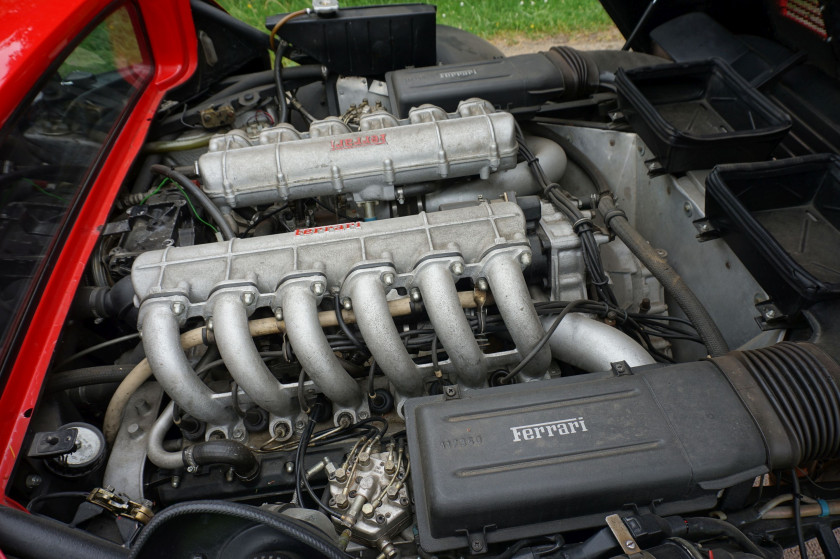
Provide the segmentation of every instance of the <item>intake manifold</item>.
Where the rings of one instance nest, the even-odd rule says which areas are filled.
[[[327,292],[337,293],[346,307],[352,307],[366,345],[402,401],[423,394],[425,380],[434,376],[431,364],[415,364],[404,345],[389,310],[388,300],[412,294],[421,299],[447,358],[439,363],[440,371],[467,388],[485,386],[489,373],[517,361],[534,347],[544,332],[530,299],[522,271],[531,260],[522,210],[510,202],[481,203],[473,206],[382,221],[350,223],[299,230],[292,233],[150,252],[136,258],[131,277],[141,308],[139,324],[154,373],[170,396],[187,412],[204,421],[224,423],[231,415],[196,377],[177,344],[178,327],[191,317],[202,316],[211,328],[221,354],[233,378],[252,401],[278,418],[290,418],[298,412],[294,385],[282,385],[264,365],[248,331],[248,318],[259,308],[270,308],[276,317],[282,317],[293,351],[316,387],[333,402],[337,418],[343,413],[358,414],[366,405],[361,388],[342,367],[319,324],[318,307]],[[517,349],[488,354],[482,352],[463,311],[455,283],[466,277],[478,285],[488,284]],[[551,357],[547,345],[521,374],[525,380],[543,377]]]

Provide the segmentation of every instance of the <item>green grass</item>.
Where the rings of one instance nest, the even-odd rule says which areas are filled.
[[[603,31],[612,27],[611,21],[597,0],[440,0],[436,2],[438,23],[455,26],[486,38],[496,38],[514,35],[539,36],[562,34],[571,35]],[[264,29],[265,16],[311,7],[311,1],[303,0],[218,0],[221,5],[233,15],[260,29]],[[403,3],[397,0],[340,0],[341,7]]]

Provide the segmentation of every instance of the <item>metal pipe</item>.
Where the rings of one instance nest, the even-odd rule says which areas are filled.
[[[489,200],[500,197],[506,192],[514,191],[519,196],[533,195],[542,193],[543,188],[535,178],[527,162],[521,162],[514,168],[493,173],[486,179],[475,179],[468,182],[453,182],[449,187],[424,195],[425,210],[429,212],[437,211],[444,205],[477,200],[480,195]],[[567,162],[565,151],[556,143],[550,140],[534,136],[526,136],[526,142],[540,162],[547,177],[550,182],[559,182],[565,173]]]
[[[604,323],[579,313],[571,313],[562,321],[549,340],[552,356],[556,359],[570,364],[588,372],[608,371],[612,362],[624,361],[631,367],[653,364],[655,360],[634,340],[619,330]],[[554,317],[548,316],[542,319],[542,324],[546,329],[552,322]]]
[[[417,285],[422,295],[424,304],[436,332],[457,372],[457,381],[469,387],[481,387],[487,379],[487,365],[462,308],[447,261],[425,262],[416,274]]]
[[[391,317],[391,313],[386,298],[386,290],[380,278],[381,270],[369,271],[365,270],[349,277],[345,283],[349,297],[357,310],[355,317],[364,339],[376,362],[399,393],[408,396],[418,396],[423,394],[423,381],[421,373],[408,352]]]
[[[186,357],[180,343],[180,331],[177,317],[170,308],[172,301],[156,300],[149,300],[141,306],[139,318],[146,357],[154,375],[166,392],[183,410],[198,420],[218,424],[226,424],[234,418],[232,412],[217,401],[212,398],[213,393],[197,376]]]
[[[261,357],[249,332],[248,311],[242,301],[239,293],[230,291],[217,293],[211,300],[213,307],[213,330],[219,351],[231,375],[237,383],[251,398],[258,406],[278,416],[287,416],[292,413],[292,403],[288,395],[283,392],[282,385],[272,374]]]
[[[152,426],[147,443],[147,455],[150,461],[156,466],[163,469],[176,469],[184,466],[184,461],[182,452],[169,452],[164,449],[163,444],[164,437],[171,426],[173,422],[173,418],[174,402],[170,402]]]
[[[485,268],[486,277],[493,293],[496,304],[520,355],[525,356],[538,344],[545,334],[544,330],[533,304],[519,264],[514,255],[508,252],[503,252],[490,257]],[[543,378],[551,362],[551,349],[545,344],[519,375],[532,379]]]
[[[278,291],[285,323],[286,331],[296,356],[308,375],[327,398],[338,405],[349,408],[356,408],[362,403],[362,392],[350,375],[346,372],[330,347],[319,321],[316,296],[310,288],[310,282],[294,281],[280,287]]]

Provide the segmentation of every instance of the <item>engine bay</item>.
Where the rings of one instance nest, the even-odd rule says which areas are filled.
[[[688,61],[674,45],[688,18],[726,34],[695,12],[659,27],[656,54],[562,48],[504,59],[491,48],[434,58],[434,7],[419,5],[346,8],[318,1],[312,11],[267,17],[274,63],[258,38],[247,49],[224,42],[239,29],[219,9],[193,3],[204,70],[165,100],[105,226],[76,294],[10,484],[9,495],[35,515],[106,542],[90,548],[102,556],[163,557],[461,557],[594,559],[651,555],[658,559],[775,558],[815,537],[826,557],[837,557],[840,425],[840,350],[836,313],[840,284],[840,157],[797,149],[800,123],[765,88],[777,75],[749,79],[715,54]],[[46,134],[40,121],[26,133],[48,147],[93,133],[71,129]],[[378,33],[414,28],[403,49],[382,50]],[[779,75],[792,66],[778,45],[771,51]]]

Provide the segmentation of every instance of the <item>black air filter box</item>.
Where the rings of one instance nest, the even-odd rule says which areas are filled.
[[[716,164],[757,161],[766,159],[792,126],[790,118],[763,96],[722,60],[712,59],[707,61],[662,65],[617,72],[616,79],[619,105],[630,124],[653,152],[664,169],[672,173],[711,168]]]
[[[602,525],[606,515],[636,506],[655,508],[658,514],[678,514],[714,507],[718,490],[763,474],[767,455],[761,432],[724,375],[710,361],[665,367],[649,366],[621,376],[599,373],[466,392],[459,400],[436,396],[409,400],[405,407],[420,543],[428,553],[464,547],[510,540]]]
[[[418,4],[390,5],[341,8],[331,15],[308,14],[290,20],[282,26],[278,33],[280,37],[316,60],[334,74],[357,76],[380,76],[389,71],[410,66],[433,66],[436,62],[436,8],[432,5]],[[271,29],[286,13],[266,18],[266,28]]]
[[[706,215],[725,240],[786,315],[816,301],[840,297],[840,157],[835,155],[814,155],[762,163],[720,166],[715,168],[706,181]]]
[[[530,107],[535,108],[549,101],[560,101],[582,99],[597,90],[599,83],[598,67],[588,55],[566,47],[553,47],[547,52],[519,55],[506,58],[401,70],[388,73],[386,77],[392,110],[402,118],[407,116],[410,109],[425,104],[438,106],[449,112],[455,111],[460,101],[475,97],[487,100],[498,109],[505,110]]]

